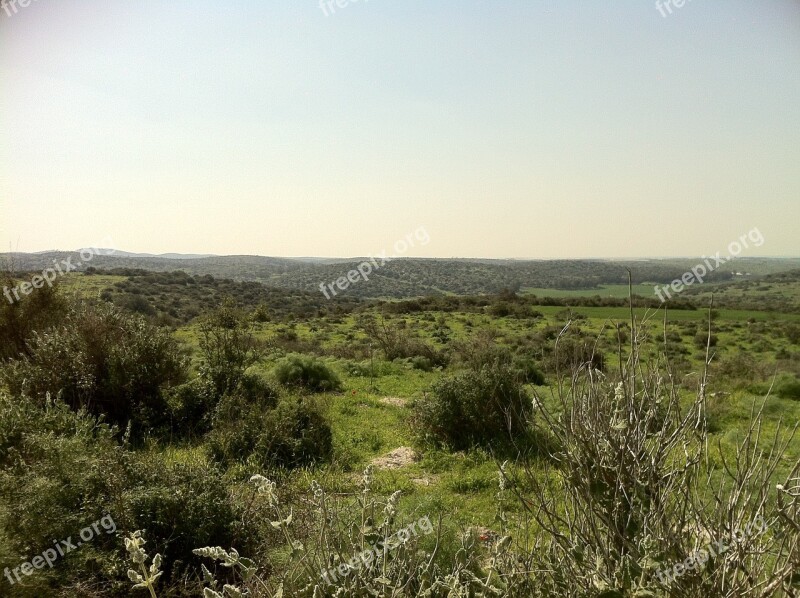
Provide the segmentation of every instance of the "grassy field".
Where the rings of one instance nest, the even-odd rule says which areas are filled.
[[[386,491],[403,490],[403,506],[411,512],[444,512],[453,527],[488,526],[493,525],[498,460],[489,453],[478,450],[456,454],[419,445],[410,420],[411,405],[448,371],[420,371],[401,361],[385,362],[376,350],[374,360],[331,357],[349,344],[362,346],[370,340],[359,327],[357,316],[330,319],[317,317],[304,321],[256,324],[254,332],[257,339],[273,349],[254,369],[267,377],[291,344],[280,341],[288,336],[298,342],[311,343],[345,384],[341,393],[325,393],[319,397],[332,424],[334,435],[334,462],[317,473],[341,492],[354,491],[357,475],[370,461],[400,447],[415,447],[421,460],[398,469],[378,473],[379,487]],[[562,328],[570,317],[576,318],[570,326],[598,342],[614,368],[617,362],[615,324],[629,322],[629,308],[538,306],[542,317],[526,319],[493,317],[486,314],[455,312],[395,316],[390,324],[404,327],[441,350],[454,341],[468,341],[478,332],[492,330],[498,344],[512,347],[532,334],[550,328]],[[797,348],[782,335],[783,325],[800,320],[800,316],[757,311],[719,310],[712,327],[719,341],[712,351],[714,362],[728,362],[743,350],[763,362],[767,370],[781,370],[775,353]],[[721,392],[712,402],[723,428],[714,437],[730,449],[745,425],[751,409],[769,384],[748,384],[713,374],[711,392]],[[678,346],[685,352],[687,380],[698,380],[705,356],[705,347],[697,345],[696,334],[704,335],[708,321],[708,311],[669,310],[669,329],[682,332]],[[768,433],[780,419],[788,422],[800,420],[800,402],[773,396],[767,402]],[[636,324],[650,335],[653,356],[657,352],[663,334],[663,311],[635,309]],[[175,333],[193,349],[197,347],[197,329],[190,324]],[[530,392],[546,398],[553,392],[553,386],[530,387]],[[375,372],[375,376],[352,374],[354,364]],[[298,484],[309,476],[308,472],[296,472]],[[447,343],[442,342],[436,331],[446,330]],[[790,455],[800,455],[800,445]]]
[[[526,287],[521,289],[521,293],[527,295],[535,295],[539,297],[594,297],[592,296],[623,298],[628,297],[630,289],[632,289],[633,294],[645,297],[655,296],[652,285],[642,284],[634,284],[631,288],[626,284],[607,284],[595,289],[563,289]]]
[[[558,336],[568,346],[588,348],[603,357],[604,375],[613,378],[630,353],[631,313],[627,307],[573,307],[532,305],[496,316],[498,303],[513,304],[513,297],[481,297],[453,311],[438,308],[403,311],[398,303],[365,303],[338,310],[314,309],[271,311],[262,306],[233,308],[250,336],[258,356],[247,372],[269,382],[287,401],[313,403],[331,429],[332,453],[320,464],[289,469],[242,459],[220,465],[213,453],[212,431],[182,436],[154,436],[135,449],[130,459],[153,464],[158,472],[220,471],[217,481],[225,495],[237,496],[253,474],[265,474],[277,482],[280,495],[292,497],[299,517],[310,496],[312,482],[318,482],[337,500],[359,500],[361,476],[367,465],[376,466],[373,491],[384,500],[401,490],[398,512],[405,522],[427,516],[441,523],[446,547],[454,553],[464,531],[499,532],[498,471],[504,461],[512,478],[526,470],[539,481],[552,474],[552,465],[540,452],[516,453],[500,444],[455,451],[423,441],[416,404],[435,394],[436,384],[468,372],[475,349],[489,347],[518,365],[533,363],[544,376],[543,384],[523,386],[531,405],[544,405],[557,412],[558,372],[565,368],[554,348]],[[712,315],[712,334],[705,406],[712,450],[707,466],[715,480],[723,474],[723,458],[729,462],[747,430],[753,410],[763,406],[762,438],[770,440],[778,430],[800,421],[800,351],[800,315],[771,311],[715,309]],[[664,365],[666,355],[681,389],[679,397],[685,408],[698,392],[705,367],[709,310],[636,309],[633,314],[643,360]],[[316,358],[342,382],[337,390],[316,393],[282,384],[277,373],[288,357],[299,354]],[[164,332],[180,342],[178,353],[189,357],[189,377],[199,376],[203,370],[201,342],[206,311],[197,318]],[[105,300],[114,296],[104,292],[125,277],[103,276],[67,276],[61,288],[66,296]],[[418,349],[390,361],[381,349],[380,327],[403,336]],[[151,298],[169,306],[199,289],[167,281]],[[800,442],[795,438],[776,467],[773,485],[800,456]],[[260,550],[270,564],[288,560],[286,542],[267,543]],[[502,501],[505,514],[522,522],[526,512],[522,501]],[[542,531],[533,526],[515,530],[517,540],[537,540]],[[236,410],[229,437],[239,439],[245,424],[240,412]],[[0,543],[0,562],[14,562],[18,558]],[[270,414],[276,407],[257,405],[260,414]],[[224,289],[216,289],[217,305],[224,301]],[[232,320],[226,318],[222,335],[232,330]],[[0,501],[0,519],[10,505]],[[225,400],[218,397],[215,409]]]

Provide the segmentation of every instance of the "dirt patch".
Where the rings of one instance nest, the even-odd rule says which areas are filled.
[[[427,487],[434,483],[436,481],[431,477],[426,476],[419,478],[410,478],[411,482],[417,485]]]
[[[420,455],[410,447],[399,447],[384,455],[376,458],[372,460],[372,464],[376,467],[382,469],[397,469],[412,464],[420,459]]]
[[[397,407],[406,407],[408,403],[408,400],[398,397],[383,397],[380,401],[381,403]]]

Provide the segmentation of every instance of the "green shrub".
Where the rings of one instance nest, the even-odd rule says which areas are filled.
[[[27,398],[0,396],[0,505],[0,527],[3,531],[5,560],[0,561],[0,569],[16,566],[53,545],[54,539],[76,539],[81,530],[109,514],[117,526],[122,526],[126,510],[120,498],[124,490],[131,482],[130,453],[114,439],[114,430],[85,412],[76,413],[61,401],[48,401],[41,406]],[[47,568],[25,579],[30,595],[54,595],[51,586],[66,587],[90,579],[99,586],[125,574],[115,536],[104,532],[96,535],[90,542],[58,559],[53,569]]]
[[[548,370],[554,373],[562,373],[571,371],[576,368],[589,365],[593,369],[603,371],[605,367],[605,357],[595,346],[594,341],[580,337],[576,331],[572,336],[568,335],[562,336],[552,348],[548,347],[549,359],[544,362],[547,366]]]
[[[166,461],[162,455],[150,454],[137,463],[137,485],[125,493],[124,500],[131,517],[125,522],[125,529],[147,529],[149,546],[153,553],[157,552],[166,557],[165,578],[162,583],[178,582],[187,569],[199,568],[199,559],[191,553],[194,548],[210,544],[252,546],[252,539],[245,525],[237,521],[236,513],[230,501],[222,473],[216,466],[199,463],[177,463]]]
[[[465,449],[478,445],[502,444],[513,438],[523,435],[526,430],[526,422],[532,407],[532,402],[511,368],[498,364],[477,371],[471,370],[455,376],[442,379],[434,385],[432,392],[414,404],[414,419],[423,438],[438,445],[445,445],[455,450]]]
[[[66,314],[68,310],[66,302],[57,290],[57,283],[52,287],[48,285],[38,289],[33,289],[30,295],[21,295],[20,300],[9,303],[4,296],[0,302],[0,359],[4,360],[10,358],[15,359],[28,353],[27,341],[35,332],[39,332],[57,324]],[[0,286],[12,289],[20,282],[4,274],[0,279]]]
[[[333,371],[323,362],[315,357],[297,354],[292,354],[281,360],[276,366],[273,373],[277,380],[285,386],[300,387],[313,392],[321,392],[341,389],[341,382]]]
[[[694,338],[694,343],[696,348],[700,349],[704,349],[708,346],[712,347],[716,347],[718,341],[717,336],[713,334],[709,336],[707,332],[698,332]]]
[[[171,418],[171,430],[180,437],[189,437],[199,434],[205,434],[211,427],[211,415],[217,402],[217,396],[213,384],[200,376],[185,383],[170,389],[166,394],[166,400]]]
[[[199,342],[201,358],[200,375],[212,383],[218,397],[229,393],[238,386],[247,369],[257,361],[258,355],[250,328],[251,324],[240,310],[235,307],[231,300],[226,300],[222,306],[204,316],[200,323],[200,338]]]
[[[422,356],[417,356],[410,359],[410,363],[413,368],[422,371],[428,372],[433,371],[434,365],[429,358]]]
[[[800,379],[788,377],[785,377],[778,383],[776,393],[781,398],[796,400],[800,400]]]
[[[224,397],[220,402],[214,416],[213,428],[208,437],[208,445],[213,458],[220,463],[227,465],[246,462],[261,469],[290,468],[308,465],[329,459],[332,449],[332,433],[329,425],[315,404],[307,399],[292,397],[280,398],[274,408],[265,400],[251,401],[241,394]]]
[[[28,342],[30,356],[10,363],[2,372],[2,376],[13,395],[28,395],[43,404],[47,394],[60,398],[75,410],[85,408],[95,415],[104,415],[109,422],[124,427],[132,420],[136,432],[162,425],[167,406],[161,388],[182,382],[186,364],[176,340],[166,331],[153,327],[141,317],[127,314],[110,305],[78,304],[66,317],[62,325],[34,335]]]
[[[516,355],[512,362],[512,366],[518,378],[521,382],[540,386],[545,384],[545,379],[544,374],[540,371],[535,362],[531,359]]]

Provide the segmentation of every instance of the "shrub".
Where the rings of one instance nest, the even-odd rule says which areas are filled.
[[[422,356],[417,356],[410,359],[410,364],[414,370],[415,369],[423,371],[428,372],[432,371],[434,366],[430,359],[426,357]]]
[[[453,342],[453,352],[459,362],[468,368],[478,371],[487,366],[491,366],[496,363],[501,363],[507,365],[511,363],[512,355],[508,348],[497,343],[498,333],[492,329],[483,329],[464,340]]]
[[[800,400],[800,379],[788,377],[785,377],[778,383],[776,393],[779,397],[794,400]]]
[[[544,385],[546,381],[543,373],[538,368],[535,362],[531,359],[518,355],[512,360],[512,366],[519,380],[524,383],[532,384],[538,386]]]
[[[130,514],[125,529],[147,529],[150,548],[166,557],[165,578],[161,583],[175,583],[184,575],[187,568],[196,569],[199,565],[199,559],[191,553],[195,547],[213,543],[229,546],[235,543],[241,547],[252,546],[252,539],[247,531],[247,527],[237,520],[222,474],[216,466],[202,463],[181,463],[169,462],[159,455],[150,454],[136,464],[137,484],[125,493],[124,500]]]
[[[213,428],[208,437],[208,445],[214,460],[226,465],[247,462],[261,469],[290,468],[308,465],[329,459],[332,449],[332,433],[329,425],[315,404],[307,399],[292,397],[281,398],[272,409],[266,401],[251,401],[240,394],[224,397],[220,402],[214,416]]]
[[[61,401],[47,401],[42,406],[27,398],[0,395],[0,505],[0,527],[3,531],[5,559],[0,564],[0,568],[13,567],[52,546],[54,539],[76,538],[79,531],[109,513],[119,527],[125,519],[125,508],[119,500],[125,487],[131,483],[130,453],[114,439],[114,430],[86,412],[74,412]],[[108,582],[119,574],[121,561],[114,535],[99,533],[91,542],[59,559],[54,568],[39,571],[25,581],[31,595],[53,595],[52,585],[69,586],[91,578],[97,585]]]
[[[572,371],[557,388],[551,401],[540,404],[533,425],[556,438],[556,449],[550,455],[559,465],[544,474],[527,468],[519,484],[529,489],[523,498],[525,508],[540,529],[559,531],[549,534],[524,568],[537,571],[537,595],[624,596],[680,596],[688,598],[757,594],[765,587],[775,588],[775,596],[794,591],[788,572],[797,570],[797,543],[800,539],[796,518],[800,502],[796,487],[799,464],[786,453],[795,431],[776,429],[762,437],[764,406],[753,406],[752,417],[726,456],[723,447],[710,442],[706,418],[707,390],[703,384],[690,403],[673,377],[656,363],[643,362],[637,340],[616,381],[585,367]],[[729,546],[736,546],[722,558],[704,549],[716,538],[731,539]]]
[[[574,336],[564,336],[560,338],[553,348],[548,360],[544,362],[550,371],[557,373],[565,373],[590,363],[592,369],[604,370],[605,364],[604,355],[596,350],[594,342],[581,338]]]
[[[243,313],[228,299],[221,307],[205,316],[200,323],[200,349],[201,357],[200,374],[214,385],[218,397],[230,392],[238,386],[247,369],[257,361],[258,355],[248,322]]]
[[[698,332],[694,338],[694,343],[696,348],[700,349],[704,349],[708,346],[712,347],[716,347],[718,341],[717,336],[713,334],[709,337],[708,332]]]
[[[476,371],[471,370],[458,375],[442,379],[434,385],[431,393],[415,403],[414,418],[423,438],[438,445],[445,445],[455,450],[465,449],[478,445],[504,444],[510,439],[524,434],[532,405],[531,400],[518,380],[513,370],[506,366],[497,364]]]
[[[426,357],[435,366],[445,366],[448,362],[446,353],[437,350],[427,343],[409,333],[404,320],[397,322],[391,322],[382,318],[379,322],[372,318],[366,317],[359,322],[366,335],[380,346],[387,360],[391,361],[398,359],[412,358],[417,356]],[[435,321],[434,315],[429,314],[431,320]]]
[[[200,376],[185,383],[170,389],[166,394],[166,400],[171,418],[171,430],[180,437],[188,437],[198,434],[203,434],[210,429],[211,421],[211,415],[218,399],[212,383]]]
[[[18,358],[22,355],[28,354],[27,342],[34,332],[42,331],[58,323],[67,313],[67,304],[58,292],[56,286],[44,286],[40,289],[36,289],[28,296],[21,295],[20,300],[9,303],[4,296],[0,302],[0,359]],[[13,289],[18,282],[6,275],[0,279],[0,286]]]
[[[110,423],[123,427],[131,420],[137,432],[161,425],[167,407],[161,388],[184,381],[186,362],[175,339],[166,331],[151,326],[142,317],[126,314],[111,305],[78,304],[67,316],[62,325],[35,335],[28,342],[30,356],[12,363],[1,372],[13,395],[27,395],[43,403],[47,394],[62,399],[75,410],[84,408],[96,415],[104,415]]]
[[[277,380],[285,386],[302,387],[313,392],[321,392],[341,389],[341,382],[333,371],[323,362],[315,357],[296,354],[292,354],[281,360],[274,369],[274,374]]]

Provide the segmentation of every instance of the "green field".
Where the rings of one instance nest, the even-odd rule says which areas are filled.
[[[654,296],[653,285],[641,284],[635,284],[630,287],[626,284],[616,284],[618,285],[607,284],[591,289],[565,289],[543,288],[523,287],[520,293],[534,295],[541,297],[591,297],[595,296],[606,297],[625,298],[629,296],[629,292],[632,288],[632,293],[638,295],[645,297],[650,297]]]
[[[220,451],[253,433],[253,420],[274,412],[274,405],[247,411],[247,403],[234,405],[223,446],[214,435],[223,403],[234,395],[219,397],[204,419],[197,414],[201,404],[172,402],[127,449],[119,446],[86,456],[79,451],[80,426],[37,428],[50,418],[47,409],[20,421],[12,401],[0,405],[14,425],[30,428],[25,440],[39,447],[30,463],[42,459],[48,473],[27,474],[25,468],[6,472],[10,494],[1,495],[0,568],[19,561],[20,528],[57,536],[50,511],[75,498],[58,479],[59,475],[79,476],[80,494],[102,486],[111,499],[124,531],[152,527],[152,543],[169,557],[176,549],[171,530],[176,525],[200,544],[205,536],[185,529],[220,518],[232,506],[240,518],[252,516],[246,481],[254,474],[270,476],[297,518],[303,542],[313,545],[311,487],[316,481],[339,503],[358,504],[362,471],[376,463],[372,493],[381,502],[399,490],[398,520],[411,521],[424,515],[440,522],[445,554],[454,555],[463,533],[498,534],[511,528],[517,547],[542,536],[539,526],[521,527],[528,513],[525,501],[504,497],[502,521],[498,521],[498,470],[504,460],[509,477],[547,480],[554,466],[535,451],[510,452],[505,444],[475,444],[457,450],[424,437],[419,409],[442,385],[469,374],[477,358],[482,367],[500,367],[486,356],[500,356],[517,369],[533,365],[544,380],[520,385],[529,405],[541,404],[558,411],[557,388],[574,382],[558,375],[571,367],[556,350],[556,340],[570,351],[587,351],[602,356],[603,377],[614,378],[630,354],[631,308],[530,304],[531,293],[467,298],[461,303],[387,302],[325,304],[313,296],[263,293],[253,286],[235,286],[191,279],[183,273],[151,280],[105,275],[68,275],[56,295],[69,304],[89,306],[88,312],[75,312],[70,327],[52,328],[37,343],[62,334],[71,339],[36,366],[67,385],[77,378],[83,390],[110,371],[104,359],[118,355],[125,368],[133,367],[130,354],[143,359],[158,348],[143,339],[117,342],[118,335],[156,334],[137,315],[127,323],[130,312],[147,313],[151,323],[175,325],[159,331],[178,343],[177,353],[187,359],[187,377],[196,382],[210,375],[208,338],[227,339],[241,331],[255,357],[246,374],[277,390],[285,405],[312,405],[330,431],[331,452],[319,461],[296,467],[254,461],[257,451],[224,461]],[[732,459],[755,406],[764,405],[760,434],[769,440],[782,422],[800,422],[800,314],[724,308],[714,310],[705,407],[709,424],[707,445],[714,448],[706,466],[713,479],[720,479],[723,461]],[[708,309],[633,309],[640,356],[647,363],[671,364],[671,375],[680,381],[679,403],[686,409],[698,391],[705,370]],[[299,355],[314,361],[341,382],[337,389],[314,392],[285,383],[280,371]],[[234,536],[266,570],[285,568],[291,558],[285,539],[273,536],[269,525],[255,529],[256,544]],[[792,441],[770,475],[772,486],[787,475],[800,453],[800,443]],[[297,424],[289,419],[262,437],[289,435]],[[155,362],[143,372],[131,371],[141,385],[159,372]],[[24,502],[45,514],[30,519],[17,505]],[[128,393],[128,379],[114,374],[108,381]],[[184,382],[182,387],[191,401],[206,400]],[[30,490],[46,484],[52,503]],[[17,431],[0,427],[0,446]],[[111,344],[101,351],[87,349],[100,339]],[[487,560],[490,548],[477,547],[476,558]],[[202,431],[190,432],[173,422],[185,421]],[[559,297],[585,297],[584,291],[564,292]],[[209,329],[212,314],[228,314]],[[389,357],[390,339],[402,354]],[[605,288],[619,298],[625,286]],[[41,583],[58,583],[55,577],[39,576]],[[177,488],[158,485],[163,475]],[[132,470],[139,478],[123,482]],[[420,545],[432,549],[430,537]],[[16,517],[28,527],[16,528]],[[82,340],[71,337],[84,329]]]

